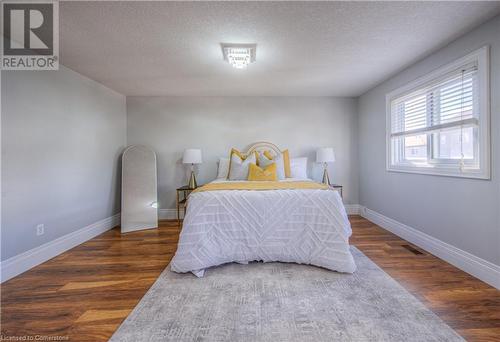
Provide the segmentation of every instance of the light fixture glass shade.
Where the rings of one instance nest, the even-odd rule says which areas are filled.
[[[187,149],[184,151],[183,158],[183,164],[201,164],[202,162],[202,153],[200,149]]]
[[[335,156],[333,148],[329,147],[325,147],[327,148],[319,148],[316,152],[316,162],[321,163],[325,163],[334,162],[335,160]]]
[[[235,68],[240,69],[244,69],[251,63],[255,62],[256,52],[256,44],[237,44],[221,43],[221,46],[224,60],[231,64]]]
[[[246,68],[247,65],[250,64],[251,57],[250,53],[248,49],[240,48],[232,48],[228,50],[227,57],[230,64],[234,67],[239,69]]]

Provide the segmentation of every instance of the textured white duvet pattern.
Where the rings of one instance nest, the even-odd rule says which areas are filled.
[[[292,262],[315,265],[337,271],[352,273],[357,269],[349,249],[348,240],[352,232],[345,209],[338,192],[330,190],[293,190],[250,191],[240,190],[224,190],[193,193],[189,198],[188,208],[176,253],[171,263],[171,269],[176,272],[192,272],[201,277],[205,268],[231,262],[245,263],[253,260]]]

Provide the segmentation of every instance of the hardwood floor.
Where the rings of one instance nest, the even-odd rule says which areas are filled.
[[[387,231],[359,216],[353,216],[349,218],[353,229],[352,243],[387,273],[421,301],[451,327],[469,341],[500,341],[500,291],[486,284]]]
[[[179,230],[176,221],[162,221],[160,229],[143,231],[121,235],[117,227],[1,285],[1,330],[3,336],[60,336],[61,341],[106,341],[140,300],[169,262],[175,251]],[[469,341],[500,341],[500,291],[493,288],[358,216],[351,216],[353,235],[351,242],[419,299],[449,325]]]

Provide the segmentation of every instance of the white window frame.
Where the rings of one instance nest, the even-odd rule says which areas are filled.
[[[386,95],[386,171],[436,175],[467,178],[490,179],[490,109],[489,51],[489,46],[485,46],[453,62],[443,66],[426,75],[415,80],[406,85],[395,90]],[[478,151],[479,164],[478,168],[460,168],[448,160],[433,159],[430,163],[413,163],[403,162],[392,164],[393,154],[391,140],[391,105],[392,101],[425,87],[431,84],[441,77],[470,63],[477,63],[478,71],[477,69],[479,92],[480,96],[479,103],[479,121],[478,132],[479,136],[478,143],[479,153]],[[428,151],[434,147],[428,144]]]

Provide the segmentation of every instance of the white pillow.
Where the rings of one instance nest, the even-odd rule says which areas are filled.
[[[307,174],[307,159],[308,158],[305,157],[301,158],[291,158],[290,160],[290,164],[291,178],[306,179],[308,179]]]
[[[281,153],[277,156],[276,156],[271,160],[269,160],[262,152],[260,153],[259,154],[259,166],[264,168],[271,164],[276,163],[277,176],[279,180],[281,180],[285,179],[285,174],[284,161],[283,154]]]
[[[249,166],[251,163],[256,164],[256,157],[254,153],[250,155],[243,161],[237,154],[233,153],[231,157],[230,169],[229,174],[229,180],[248,180]]]
[[[217,179],[227,179],[229,171],[229,166],[230,162],[229,158],[226,158],[222,157],[220,158],[219,159],[218,166],[218,170]]]

